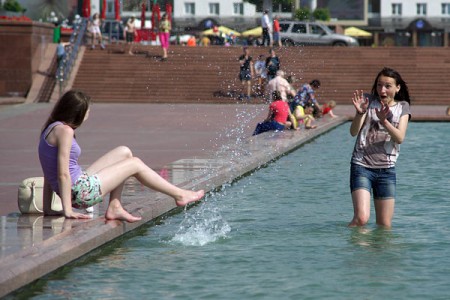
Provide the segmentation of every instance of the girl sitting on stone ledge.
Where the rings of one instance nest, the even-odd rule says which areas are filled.
[[[101,202],[106,195],[110,194],[109,204],[104,217],[109,220],[122,220],[130,222],[140,221],[141,217],[131,215],[122,207],[121,198],[125,180],[132,176],[144,185],[174,198],[177,206],[184,206],[191,202],[200,200],[204,195],[204,190],[196,191],[184,190],[170,183],[161,177],[137,157],[134,157],[130,149],[124,145],[116,148],[101,157],[84,171],[78,163],[81,151],[75,136],[75,130],[89,117],[90,97],[80,91],[69,91],[56,103],[51,114],[42,129],[39,146],[39,157],[44,175],[44,215],[62,214],[51,210],[51,201],[52,189],[62,199],[63,213],[66,218],[81,219],[91,218],[87,215],[76,212],[71,208],[87,208]]]

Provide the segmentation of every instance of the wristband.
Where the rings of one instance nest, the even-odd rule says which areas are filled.
[[[366,114],[367,111],[362,112],[356,111],[358,115],[362,115]]]

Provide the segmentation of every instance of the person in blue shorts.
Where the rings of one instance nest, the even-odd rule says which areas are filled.
[[[398,72],[390,68],[383,68],[376,77],[370,94],[366,94],[362,91],[355,91],[352,99],[356,112],[350,128],[351,136],[357,136],[351,160],[350,181],[350,186],[354,210],[354,216],[348,226],[363,226],[368,222],[370,215],[370,207],[371,191],[373,195],[376,217],[376,223],[381,226],[389,228],[392,223],[396,193],[396,171],[395,166],[400,150],[400,145],[404,141],[410,116],[410,97],[408,87]]]

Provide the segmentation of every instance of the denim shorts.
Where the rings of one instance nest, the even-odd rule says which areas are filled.
[[[89,176],[85,171],[82,174],[72,186],[72,206],[76,208],[82,209],[93,206],[98,203],[102,202],[103,198],[100,196],[102,195],[100,185],[100,181],[97,175],[93,175]]]
[[[370,192],[372,189],[374,199],[379,200],[393,198],[395,198],[396,194],[396,174],[395,167],[387,168],[381,168],[377,169],[367,168],[353,163],[351,164],[350,181],[350,188],[352,192],[359,189],[364,189]]]
[[[274,32],[273,35],[273,40],[276,42],[278,42],[280,38],[279,33],[280,32]]]

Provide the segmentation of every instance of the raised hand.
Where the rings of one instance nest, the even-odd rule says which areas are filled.
[[[389,119],[392,115],[391,111],[390,111],[389,107],[386,103],[382,102],[381,103],[381,107],[380,109],[376,109],[376,114],[380,121],[380,122],[384,122],[387,118],[389,121]]]
[[[355,90],[354,96],[352,97],[352,101],[355,108],[358,114],[362,114],[361,115],[366,113],[369,104],[369,100],[366,96],[365,98],[364,95],[363,90],[357,91],[359,90]]]

